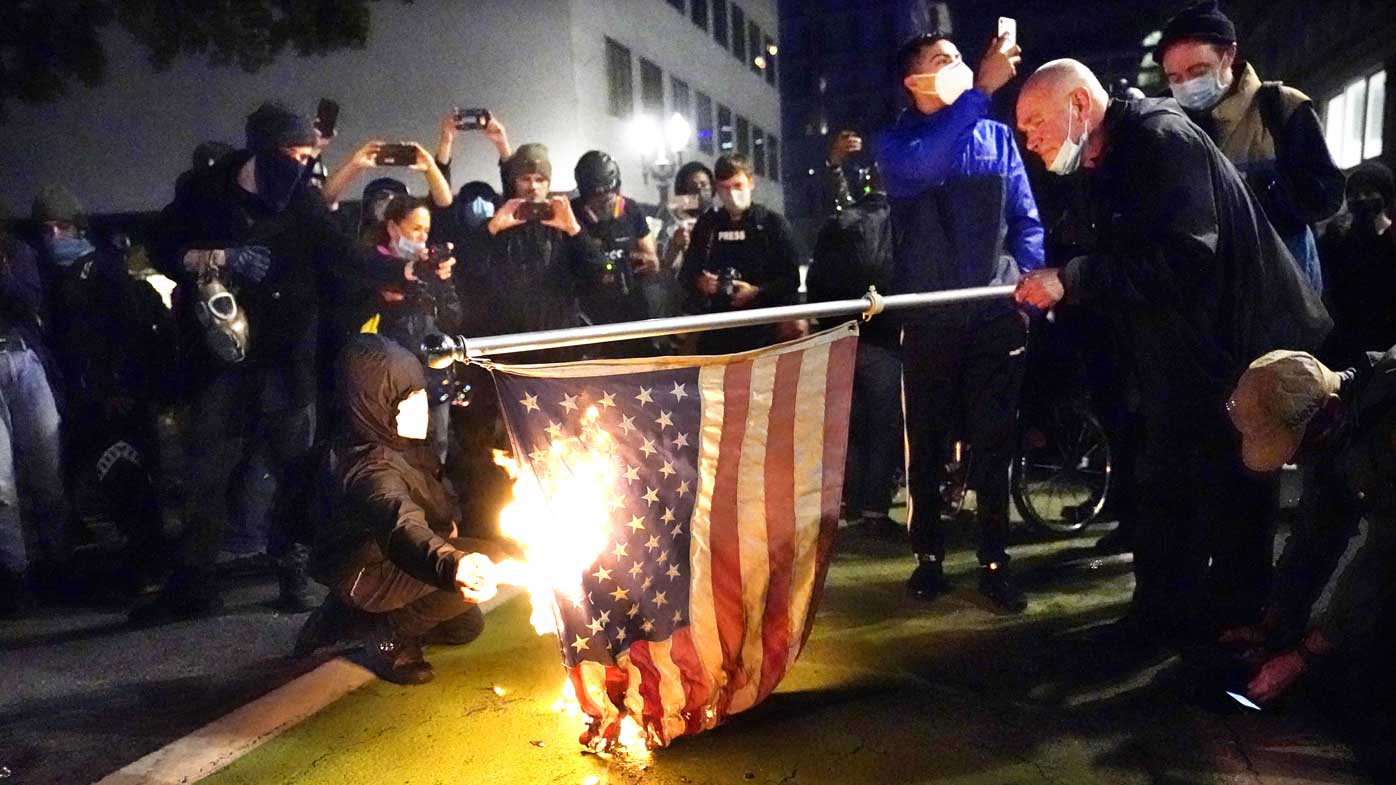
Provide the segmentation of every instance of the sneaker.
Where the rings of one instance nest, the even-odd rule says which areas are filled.
[[[944,578],[942,562],[937,561],[920,561],[910,578],[907,585],[908,591],[918,599],[931,600],[951,590],[953,586]]]
[[[394,634],[381,632],[371,637],[365,647],[369,668],[383,680],[400,685],[418,685],[433,681],[434,669],[424,658],[419,641]]]
[[[990,564],[983,567],[980,574],[978,591],[1001,611],[1009,613],[1020,613],[1027,608],[1027,600],[1023,593],[1003,567],[997,564]]]
[[[423,643],[429,645],[462,645],[470,643],[482,633],[485,621],[484,616],[478,605],[472,605],[465,612],[436,626],[423,637]]]

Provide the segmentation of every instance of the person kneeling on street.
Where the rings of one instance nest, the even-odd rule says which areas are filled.
[[[368,664],[381,678],[403,685],[430,682],[434,675],[421,650],[423,644],[466,644],[482,632],[485,621],[478,605],[496,594],[493,555],[503,555],[504,549],[492,541],[459,536],[455,500],[438,478],[439,468],[424,446],[427,434],[428,402],[422,365],[413,354],[384,337],[364,334],[352,338],[340,358],[339,385],[344,414],[344,429],[326,455],[325,487],[311,566],[313,576],[331,590],[324,604],[306,621],[295,646],[300,656],[335,642],[362,621],[370,631],[365,641]]]

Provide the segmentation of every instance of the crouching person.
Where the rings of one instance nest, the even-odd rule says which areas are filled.
[[[365,642],[368,664],[382,679],[401,684],[420,684],[432,680],[434,672],[423,656],[422,644],[466,644],[479,635],[485,622],[478,604],[495,595],[494,563],[489,553],[503,553],[492,541],[459,536],[456,501],[438,478],[439,466],[425,447],[429,407],[422,364],[411,352],[380,336],[360,335],[353,338],[340,356],[338,384],[343,406],[343,431],[328,447],[316,540],[312,558],[312,575],[330,589],[324,604],[308,619],[296,642],[297,653],[303,655],[346,637],[353,629],[368,629]]]

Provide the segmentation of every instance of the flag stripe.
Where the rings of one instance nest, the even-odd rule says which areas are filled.
[[[662,705],[662,726],[657,730],[661,733],[663,743],[667,745],[670,740],[686,732],[686,723],[682,714],[686,704],[686,693],[678,667],[672,657],[673,638],[652,642],[648,647],[648,654],[655,670],[658,674],[658,683]]]
[[[713,557],[711,537],[714,488],[726,409],[724,390],[726,371],[725,366],[707,366],[699,371],[699,387],[702,406],[697,495],[691,521],[690,556],[691,580],[689,616],[693,665],[703,675],[705,692],[702,698],[703,710],[695,712],[706,729],[716,724],[716,702],[727,679],[718,632],[714,596]]]
[[[713,691],[707,675],[712,672],[705,669],[692,640],[693,625],[678,629],[673,638],[671,656],[681,675],[685,694],[684,714],[687,733],[696,733],[705,727],[705,712]]]
[[[650,652],[651,641],[639,640],[630,646],[626,660],[628,674],[630,679],[626,706],[632,715],[639,715],[642,719],[641,726],[647,730],[654,729],[662,729],[664,708],[659,684],[660,676],[651,659]]]
[[[830,346],[825,403],[825,418],[823,448],[823,490],[818,551],[815,560],[817,574],[813,587],[814,595],[811,601],[811,608],[817,608],[821,597],[837,526],[843,483],[843,469],[846,456],[849,417],[851,404],[852,382],[856,358],[857,338],[850,337],[836,341]],[[815,614],[809,613],[801,638],[801,648],[812,630]]]
[[[728,685],[732,695],[728,712],[735,713],[746,710],[756,702],[762,670],[763,644],[759,622],[764,616],[769,574],[767,536],[766,474],[768,455],[769,418],[780,355],[767,354],[754,362],[750,382],[750,399],[744,436],[739,456],[737,517],[741,572],[737,577],[742,597],[742,641],[739,666],[740,682]]]
[[[763,649],[761,677],[756,701],[764,699],[773,690],[785,673],[790,635],[790,618],[792,570],[795,547],[796,516],[794,479],[795,423],[798,404],[798,384],[804,352],[793,352],[779,356],[769,421],[765,474],[768,569],[769,588],[767,592],[761,633]]]
[[[797,636],[803,629],[807,615],[813,612],[811,601],[818,572],[815,560],[818,544],[823,501],[823,450],[812,447],[822,439],[825,425],[826,391],[829,354],[826,344],[809,349],[805,354],[797,393],[799,402],[795,427],[802,448],[796,453],[793,476],[796,484],[795,508],[798,522],[795,541],[795,557],[791,586],[791,622],[792,638],[786,668],[792,666],[800,651],[803,639]]]
[[[715,616],[725,678],[718,695],[718,721],[725,719],[731,695],[738,686],[740,649],[743,626],[741,588],[738,578],[741,573],[738,519],[738,498],[739,450],[743,441],[750,399],[751,361],[744,361],[728,365],[724,377],[724,413],[713,494],[710,537],[712,558],[712,587]]]

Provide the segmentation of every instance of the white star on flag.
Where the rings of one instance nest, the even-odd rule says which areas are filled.
[[[645,454],[647,458],[657,452],[654,442],[650,439],[644,439],[640,450]]]
[[[667,523],[672,523],[675,519],[672,508],[666,507],[664,513],[661,517],[661,521]]]
[[[690,483],[686,480],[681,482],[677,490],[678,497],[685,497],[690,491]]]
[[[681,574],[676,564],[671,564],[666,572],[666,576],[672,580],[678,578]]]
[[[639,393],[634,398],[643,406],[644,403],[653,403],[653,400],[650,394],[652,389],[642,386]]]
[[[628,591],[623,587],[619,587],[609,595],[617,602],[628,598]]]
[[[607,392],[599,399],[598,404],[604,408],[610,408],[616,405],[614,401],[615,394],[612,392]]]
[[[689,446],[687,434],[680,432],[675,438],[673,443],[675,447],[687,447]]]
[[[687,396],[685,385],[675,381],[671,394],[678,400],[681,400]]]
[[[649,539],[645,544],[645,548],[648,550],[655,550],[660,547],[659,542],[657,536],[652,535]]]
[[[615,548],[611,553],[618,558],[627,557],[628,555],[625,543],[618,541]]]
[[[561,407],[569,411],[574,411],[578,409],[577,398],[579,397],[575,395],[567,395],[558,403]]]
[[[637,531],[645,529],[643,516],[632,516],[631,520],[626,525],[633,531]]]
[[[628,436],[632,430],[635,430],[634,419],[633,417],[623,415],[622,420],[618,427],[622,430],[625,435]]]
[[[660,427],[661,432],[664,427],[672,427],[673,423],[671,417],[672,412],[661,410],[661,414],[659,418],[657,418],[656,422]]]
[[[631,466],[627,464],[627,469],[623,476],[626,479],[630,481],[637,481],[640,479],[638,475],[638,467]]]
[[[540,409],[537,402],[537,396],[532,394],[526,394],[524,398],[520,400],[520,404],[524,406],[526,411],[539,411]]]
[[[580,652],[588,647],[590,638],[589,637],[585,638],[577,634],[575,641],[569,645],[578,652]]]
[[[647,493],[642,498],[652,505],[658,502],[657,488],[648,488]]]
[[[611,580],[611,570],[600,566],[597,571],[592,575],[599,581]]]
[[[675,469],[671,461],[665,461],[660,471],[666,478],[676,473]]]
[[[599,619],[593,619],[585,626],[594,633],[600,633],[604,626]]]
[[[661,607],[667,603],[666,592],[660,591],[655,594],[654,601],[656,607]]]
[[[565,435],[560,424],[550,421],[549,426],[545,429],[553,441],[559,441],[563,439]]]
[[[643,572],[643,568],[638,560],[637,560],[628,571],[632,578],[638,577]]]

